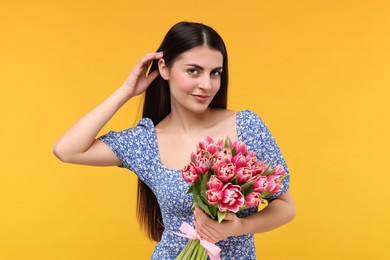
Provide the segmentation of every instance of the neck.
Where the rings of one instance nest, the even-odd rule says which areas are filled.
[[[185,110],[179,110],[173,109],[166,119],[166,123],[176,130],[175,132],[183,134],[193,133],[197,133],[206,128],[212,123],[212,119],[213,111],[210,107],[202,113],[195,113],[191,111]]]

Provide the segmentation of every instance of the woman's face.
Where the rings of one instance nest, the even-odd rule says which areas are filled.
[[[220,87],[223,62],[223,56],[221,52],[203,45],[189,50],[178,56],[170,67],[166,67],[161,70],[163,78],[169,81],[171,101],[171,106],[172,110],[177,109],[186,109],[195,112],[202,112],[206,110]]]

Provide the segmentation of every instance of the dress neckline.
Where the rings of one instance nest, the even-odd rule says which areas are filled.
[[[167,166],[161,161],[160,149],[159,148],[157,136],[156,127],[152,121],[151,119],[147,118],[151,123],[153,127],[151,127],[152,131],[153,142],[152,142],[154,147],[153,147],[156,153],[156,160],[160,167],[172,172],[176,172],[176,173],[181,171],[181,169],[174,169]],[[242,111],[237,111],[235,117],[237,140],[240,141],[241,141],[241,131],[239,121],[241,113],[245,111],[246,110]],[[184,167],[186,165],[183,165],[183,169]]]

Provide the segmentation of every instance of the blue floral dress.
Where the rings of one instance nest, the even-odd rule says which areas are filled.
[[[168,168],[161,163],[160,158],[155,127],[152,121],[148,118],[142,118],[137,126],[120,132],[112,131],[98,138],[108,145],[122,162],[124,167],[132,171],[144,182],[149,186],[156,196],[161,209],[165,230],[162,235],[161,241],[157,243],[151,259],[175,259],[189,240],[176,235],[171,231],[180,232],[179,228],[183,222],[192,224],[194,220],[191,208],[193,202],[191,194],[186,194],[190,184],[181,179],[180,171]],[[250,150],[255,151],[260,160],[267,160],[268,162],[272,159],[274,164],[281,164],[288,170],[279,148],[273,137],[259,116],[251,111],[246,110],[237,112],[236,119],[236,128],[239,141],[244,142]],[[256,259],[253,234],[231,237],[216,243],[221,249],[221,259]],[[243,217],[258,212],[256,207],[237,212],[237,217]],[[276,198],[285,192],[289,185],[289,176],[284,179],[284,188],[279,194],[275,194],[272,198]]]

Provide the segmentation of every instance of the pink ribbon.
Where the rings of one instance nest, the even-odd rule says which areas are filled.
[[[210,260],[221,260],[220,256],[219,256],[221,249],[216,245],[200,237],[196,230],[189,224],[185,222],[183,222],[180,228],[180,231],[184,234],[180,233],[174,232],[173,233],[179,236],[195,240],[196,239],[200,240],[200,244],[205,248],[210,258]]]

